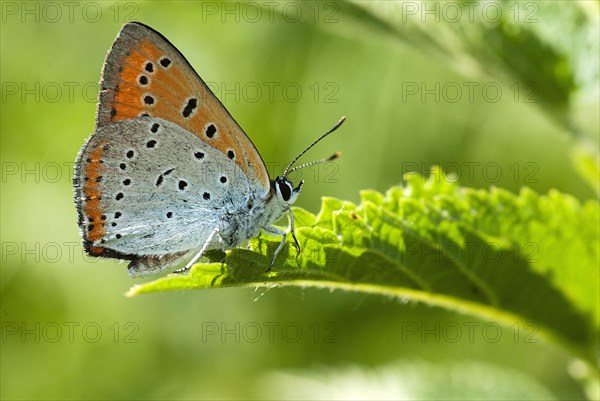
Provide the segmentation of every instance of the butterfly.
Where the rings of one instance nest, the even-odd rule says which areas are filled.
[[[188,262],[179,272],[187,270],[209,250],[227,250],[239,246],[262,231],[283,237],[271,260],[271,267],[286,241],[286,232],[272,225],[287,212],[290,218],[290,231],[299,251],[299,246],[294,230],[294,217],[290,207],[296,200],[302,188],[303,180],[296,187],[287,177],[289,173],[304,167],[333,160],[339,156],[339,151],[326,158],[292,168],[302,155],[343,123],[344,117],[331,129],[321,136],[296,157],[285,169],[282,175],[272,180],[259,153],[249,138],[180,52],[162,34],[139,22],[130,22],[123,26],[108,54],[103,67],[95,130],[82,147],[77,157],[73,182],[78,221],[85,251],[90,255],[128,261],[128,273],[132,277],[162,273]]]

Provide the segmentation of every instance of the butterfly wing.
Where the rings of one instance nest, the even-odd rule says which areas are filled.
[[[115,122],[100,129],[92,135],[81,151],[76,162],[75,191],[80,226],[86,250],[92,255],[127,259],[152,265],[148,258],[157,260],[163,257],[174,261],[204,243],[226,213],[233,213],[248,202],[250,192],[248,180],[237,164],[193,134],[170,122],[156,117],[143,117]],[[164,268],[163,263],[156,262],[154,267],[159,270]]]
[[[102,74],[100,99],[97,111],[97,129],[118,121],[145,116],[158,117],[172,122],[197,136],[201,140],[219,151],[235,163],[248,178],[250,188],[258,199],[265,197],[270,189],[269,176],[262,158],[249,138],[194,70],[182,54],[163,36],[149,27],[138,22],[124,24],[107,57]]]

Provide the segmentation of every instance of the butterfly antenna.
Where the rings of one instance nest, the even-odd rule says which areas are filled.
[[[332,155],[326,158],[321,159],[307,163],[297,166],[289,170],[286,174],[289,174],[297,170],[298,170],[317,164],[319,164],[331,161],[341,156],[341,152],[337,151]],[[284,177],[286,176],[285,174]]]
[[[295,167],[290,169],[299,158],[303,156],[306,152],[327,136],[332,133],[340,127],[344,122],[346,118],[344,115],[331,129],[322,135],[301,152],[300,154],[291,161],[284,171],[282,176],[285,177],[290,173],[299,169],[333,160],[341,156],[341,152],[337,152],[327,158],[322,159],[318,160]]]

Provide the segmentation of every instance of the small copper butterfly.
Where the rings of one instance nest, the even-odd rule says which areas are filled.
[[[130,277],[153,274],[173,269],[187,262],[178,272],[188,270],[209,249],[225,250],[237,247],[263,230],[283,237],[274,254],[271,265],[285,244],[286,232],[271,225],[289,211],[291,232],[297,246],[291,205],[295,202],[302,188],[303,180],[296,187],[287,177],[290,172],[307,166],[332,160],[339,156],[339,151],[328,158],[293,167],[300,156],[343,123],[344,118],[297,156],[277,178],[270,179],[264,162],[252,142],[179,51],[160,33],[139,22],[130,22],[123,26],[108,54],[103,67],[95,130],[77,155],[74,179],[75,200],[84,247],[89,255],[129,261],[128,270]]]

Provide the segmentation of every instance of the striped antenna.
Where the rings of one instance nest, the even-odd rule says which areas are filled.
[[[341,156],[341,152],[336,152],[332,155],[327,158],[322,159],[311,162],[298,166],[291,168],[295,162],[309,150],[319,142],[327,136],[339,128],[343,124],[347,117],[343,116],[331,129],[317,139],[306,148],[296,157],[289,164],[284,171],[282,177],[286,177],[290,173],[297,170],[310,166],[317,164],[324,163],[335,159]]]

